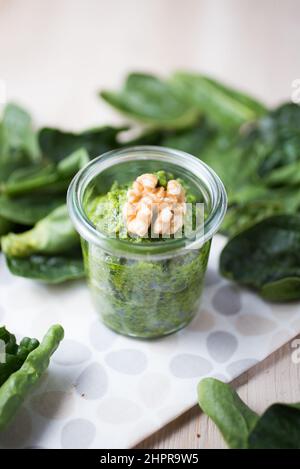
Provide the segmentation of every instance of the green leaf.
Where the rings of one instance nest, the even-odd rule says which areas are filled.
[[[257,172],[263,178],[268,176],[270,184],[280,183],[280,178],[285,178],[284,182],[288,182],[286,178],[291,174],[285,174],[286,169],[274,176],[270,175],[275,169],[296,163],[300,158],[300,110],[299,106],[293,103],[285,103],[250,125],[244,129],[243,142],[243,146],[248,153],[250,159],[254,154],[259,159],[260,163]],[[273,176],[275,180],[272,182]]]
[[[1,326],[0,329],[0,340],[1,340],[5,342],[6,353],[13,354],[15,354],[17,352],[18,346],[16,342],[16,338],[14,334],[10,333],[6,328],[5,326]]]
[[[231,206],[228,210],[220,230],[224,234],[230,237],[234,236],[268,217],[278,214],[284,213],[284,206],[280,199],[275,200],[271,199],[272,200],[253,200],[243,204]]]
[[[43,254],[52,254],[63,253],[68,250],[79,244],[79,238],[77,233],[74,229],[68,214],[66,204],[57,208],[44,218],[39,221],[32,229],[18,234],[11,233],[3,237],[1,241],[3,251],[7,256],[14,257],[26,257],[36,253]]]
[[[80,169],[88,163],[89,157],[85,149],[82,148],[75,151],[56,164],[50,163],[45,166],[42,164],[26,168],[22,168],[13,172],[6,182],[0,186],[0,192],[13,197],[25,194],[30,194],[34,191],[38,191],[41,193],[65,193],[72,178],[77,172]]]
[[[295,300],[299,299],[300,295],[300,277],[287,277],[282,279],[264,284],[261,290],[261,294],[266,300],[282,302],[287,301]]]
[[[10,375],[21,367],[30,352],[36,348],[40,344],[37,340],[26,337],[21,340],[20,345],[17,344],[15,336],[8,331],[3,325],[0,329],[0,340],[4,341],[5,345],[5,360],[0,363],[0,387]]]
[[[201,159],[201,153],[205,148],[212,140],[216,134],[216,129],[211,126],[205,119],[201,119],[196,124],[191,127],[188,127],[184,129],[179,129],[172,132],[165,132],[165,134],[161,141],[161,145],[172,148],[187,152],[195,156],[199,156]]]
[[[89,156],[87,152],[84,148],[80,148],[72,153],[68,156],[61,160],[57,165],[57,170],[59,175],[66,178],[72,178],[76,174],[78,170],[84,167],[89,161]]]
[[[299,186],[300,184],[300,160],[290,164],[285,165],[275,169],[269,174],[264,178],[264,182],[269,186],[283,186],[281,185],[294,186],[294,185]]]
[[[116,128],[108,126],[104,126],[79,133],[67,132],[52,128],[44,128],[39,131],[38,137],[41,150],[43,155],[47,160],[55,163],[60,161],[72,153],[81,148],[86,150],[90,157],[94,158],[106,152],[114,149],[120,146],[117,140],[118,134],[122,131],[127,129],[127,127],[122,127]]]
[[[31,194],[12,198],[4,195],[0,196],[0,217],[6,217],[7,223],[7,228],[2,233],[5,234],[9,231],[11,231],[12,226],[12,222],[24,225],[33,225],[41,219],[47,216],[53,210],[61,205],[65,202],[65,194],[40,194],[38,196]],[[0,235],[1,235],[1,218],[0,219]]]
[[[213,122],[218,125],[223,129],[238,127],[244,122],[252,120],[265,113],[266,109],[263,105],[253,98],[222,84],[217,81],[202,75],[184,72],[176,72],[173,77],[173,81],[182,91],[187,100],[192,103],[205,115]]]
[[[294,215],[278,215],[266,219],[242,232],[230,240],[222,251],[220,261],[220,268],[222,275],[239,283],[253,288],[270,300],[276,301],[280,300],[294,300],[300,297],[300,289],[296,288],[298,283],[296,279],[300,279],[300,216]]]
[[[8,220],[4,218],[0,215],[0,237],[4,235],[10,231],[12,230],[13,224]]]
[[[251,432],[249,436],[249,449],[300,449],[300,404],[285,404],[277,403],[269,407],[260,418]]]
[[[0,432],[8,424],[26,397],[29,392],[39,379],[48,367],[51,356],[57,348],[64,335],[64,329],[59,325],[55,325],[50,328],[39,346],[37,347],[29,353],[25,361],[20,369],[10,375],[0,388]]]
[[[1,132],[5,146],[4,150],[20,150],[25,152],[31,159],[33,161],[39,158],[39,151],[35,134],[32,125],[31,117],[24,109],[17,105],[12,103],[8,103],[4,110],[1,128]]]
[[[119,111],[130,117],[139,121],[147,123],[160,128],[176,128],[188,126],[196,121],[199,113],[192,104],[188,102],[179,91],[177,86],[148,74],[138,73],[132,73],[127,78],[122,88],[119,92],[103,91],[100,94],[102,98]]]
[[[24,109],[14,104],[10,103],[4,108],[3,118],[0,127],[0,180],[5,180],[13,170],[19,167],[25,166],[30,163],[38,161],[40,156],[35,133],[33,129],[31,119],[28,113]]]
[[[213,378],[208,378],[201,380],[198,386],[198,403],[202,410],[214,421],[230,448],[247,448],[248,442],[248,437],[249,433],[255,425],[258,419],[257,414],[250,409],[239,397],[237,393],[227,384]]]
[[[5,361],[0,363],[0,387],[7,380],[9,376],[20,368],[23,364],[29,354],[33,350],[38,347],[39,343],[36,339],[31,339],[26,337],[21,340],[20,345],[16,344],[16,348],[14,353],[9,352],[7,345],[6,348]]]
[[[75,251],[67,251],[61,255],[50,255],[48,256],[35,254],[24,258],[17,258],[6,256],[7,265],[12,274],[41,281],[47,283],[56,284],[71,280],[83,278],[85,275],[81,252],[79,249]]]

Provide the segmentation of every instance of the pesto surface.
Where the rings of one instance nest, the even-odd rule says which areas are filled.
[[[112,256],[98,247],[83,240],[82,242],[85,265],[94,301],[104,323],[111,328],[120,333],[137,337],[152,338],[168,334],[177,330],[189,323],[198,310],[208,258],[210,247],[210,241],[197,250],[187,250],[182,254],[167,259],[153,260],[147,258],[140,260],[134,259],[129,256]],[[106,194],[97,196],[88,203],[86,210],[88,216],[98,229],[108,235],[114,235],[121,239],[126,239],[131,242],[147,243],[157,241],[157,239],[132,237],[124,230],[121,211],[122,202],[125,202],[128,188],[131,184],[121,186],[116,182]],[[156,173],[159,177],[159,185],[165,185],[172,176],[161,171]],[[185,185],[186,193],[186,201],[195,202],[195,198]]]

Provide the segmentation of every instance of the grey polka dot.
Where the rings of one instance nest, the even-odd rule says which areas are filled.
[[[198,377],[208,374],[212,369],[211,363],[207,360],[197,355],[191,354],[185,353],[187,354],[180,354],[176,356],[171,360],[170,365],[170,369],[172,374],[177,377],[182,379]]]
[[[141,415],[141,410],[139,406],[133,402],[125,398],[112,398],[107,398],[101,401],[101,403],[98,409],[98,416],[100,420],[112,424],[128,424],[135,421],[139,419]]]
[[[82,363],[86,361],[90,358],[91,353],[89,349],[84,345],[74,340],[67,339],[63,341],[53,357],[53,361],[58,364],[67,366],[70,365],[77,365]]]
[[[118,336],[117,334],[106,327],[99,321],[95,321],[91,326],[90,331],[90,337],[91,343],[96,350],[101,351],[108,349]]]
[[[74,409],[74,398],[72,394],[60,391],[50,391],[35,395],[31,400],[32,407],[37,413],[46,418],[51,419],[62,419],[67,417],[71,415]]]
[[[30,415],[28,411],[23,406],[17,413],[14,418],[4,431],[1,431],[0,436],[0,445],[4,448],[20,448],[25,446],[29,441],[31,437],[32,427]]]
[[[101,365],[97,363],[92,363],[80,374],[76,381],[75,386],[76,391],[84,398],[89,400],[102,398],[105,394],[107,390],[108,386],[108,380],[107,373]]]
[[[142,352],[138,350],[130,349],[125,349],[111,352],[106,356],[105,360],[108,365],[112,368],[122,373],[133,375],[140,374],[146,369],[147,365],[147,359],[146,355]]]
[[[214,296],[212,300],[213,307],[221,314],[227,316],[235,315],[240,311],[241,307],[241,296],[238,288],[232,285],[224,285],[218,289]]]
[[[208,269],[205,276],[205,286],[209,287],[216,284],[220,283],[221,279],[221,278],[218,273],[210,268],[208,268]]]
[[[96,434],[96,428],[93,423],[85,419],[75,419],[68,422],[63,428],[61,434],[61,444],[62,448],[67,449],[84,449],[89,447],[94,439]]]
[[[276,323],[270,319],[254,314],[245,314],[238,317],[236,321],[236,328],[242,335],[249,336],[261,335],[266,334],[270,332],[276,328]]]
[[[210,330],[213,329],[215,322],[214,316],[210,313],[208,311],[202,310],[201,310],[193,321],[188,325],[187,330],[193,331],[196,332],[205,332]]]
[[[233,355],[237,348],[238,342],[236,337],[230,333],[223,331],[215,331],[208,336],[207,341],[207,348],[210,355],[214,360],[220,363],[224,363]]]
[[[226,369],[226,370],[232,379],[233,378],[241,374],[259,362],[257,359],[252,358],[248,358],[246,359],[242,359],[234,362],[228,365]]]

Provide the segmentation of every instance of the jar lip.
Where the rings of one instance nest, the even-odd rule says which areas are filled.
[[[67,196],[67,204],[70,217],[76,229],[82,238],[101,247],[113,255],[124,255],[130,257],[166,257],[183,252],[188,249],[197,249],[212,237],[218,229],[225,215],[227,206],[227,196],[223,183],[214,171],[206,164],[199,159],[185,152],[167,147],[153,146],[133,146],[109,151],[93,159],[75,175],[69,186]],[[212,205],[208,215],[204,222],[204,232],[200,239],[177,238],[154,243],[133,243],[125,239],[111,238],[97,230],[84,211],[82,203],[85,190],[91,181],[104,170],[119,163],[137,160],[151,160],[158,161],[162,158],[169,163],[186,169],[195,175],[200,181],[204,182],[209,191]]]

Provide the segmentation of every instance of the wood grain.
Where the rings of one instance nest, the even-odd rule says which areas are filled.
[[[291,345],[292,341],[291,341],[268,357],[262,362],[255,366],[232,382],[233,386],[237,389],[242,399],[256,412],[261,413],[273,402],[293,402],[300,401],[300,364],[296,364],[292,362],[291,355],[294,350]],[[178,449],[182,448],[191,449],[201,448],[206,449],[213,449],[227,448],[214,424],[195,406],[190,410],[153,435],[142,442],[136,447],[143,449]],[[300,339],[300,335],[296,338]]]

